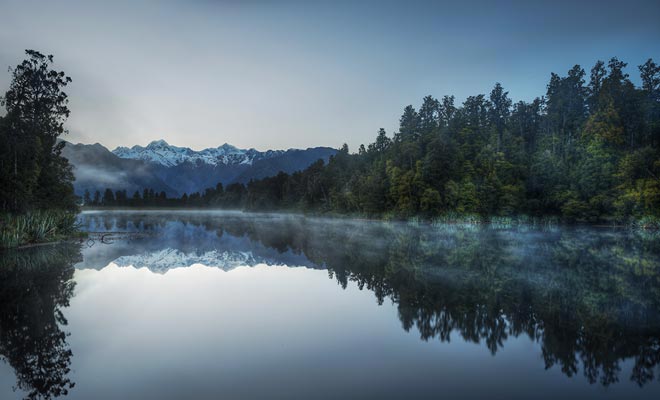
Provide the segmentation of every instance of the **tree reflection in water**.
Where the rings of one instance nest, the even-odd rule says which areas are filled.
[[[72,280],[74,270],[73,265],[81,259],[79,246],[70,244],[41,247],[9,252],[0,252],[0,356],[14,369],[17,380],[17,388],[26,393],[28,398],[49,398],[67,394],[74,384],[68,377],[72,357],[72,353],[66,340],[67,335],[60,328],[68,324],[61,310],[68,305],[73,294],[74,284]]]
[[[294,253],[310,267],[327,269],[331,278],[345,288],[351,282],[374,293],[379,305],[388,299],[395,304],[404,330],[418,330],[421,339],[447,342],[456,338],[483,345],[495,356],[511,337],[526,336],[539,343],[546,368],[560,368],[565,375],[583,374],[589,382],[610,385],[620,380],[622,361],[631,359],[633,367],[629,378],[641,386],[660,378],[660,240],[637,233],[587,228],[515,228],[501,229],[455,225],[433,225],[310,219],[280,216],[171,214],[166,221],[155,215],[87,215],[82,221],[88,226],[108,226],[124,231],[139,230],[157,234],[134,238],[125,246],[114,244],[107,246],[103,256],[116,257],[173,246],[184,252],[200,252],[248,243],[249,249],[238,248],[234,250],[256,252],[267,249],[267,258],[273,263],[286,263]],[[69,376],[72,355],[61,327],[67,324],[62,312],[73,295],[73,264],[82,260],[77,245],[49,246],[0,254],[0,353],[16,372],[18,388],[33,398],[47,398],[66,394],[74,385]],[[184,231],[168,232],[175,226]],[[83,267],[92,262],[86,257]]]
[[[456,225],[435,225],[308,219],[290,216],[225,214],[218,216],[189,213],[170,216],[166,222],[156,215],[88,216],[84,222],[93,225],[107,224],[129,230],[166,231],[175,223],[204,230],[215,237],[246,237],[266,248],[303,255],[314,268],[327,268],[331,276],[343,287],[352,282],[373,292],[381,305],[388,298],[397,305],[402,327],[407,331],[416,328],[422,340],[450,341],[455,334],[467,341],[482,344],[494,355],[505,345],[508,338],[525,335],[540,344],[546,368],[558,367],[569,377],[581,371],[589,382],[609,385],[618,382],[622,360],[634,359],[631,379],[641,386],[659,377],[660,353],[660,239],[629,231],[588,228],[517,227],[502,229]],[[217,243],[210,241],[201,246],[196,242],[195,251],[211,250]],[[190,251],[190,243],[182,238],[178,243],[183,251]]]

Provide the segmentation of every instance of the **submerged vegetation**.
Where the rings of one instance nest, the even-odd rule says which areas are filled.
[[[58,142],[58,137],[66,132],[63,125],[69,114],[67,95],[62,89],[72,80],[62,72],[51,69],[53,58],[32,50],[26,50],[28,58],[12,70],[12,81],[9,89],[0,101],[7,111],[0,119],[0,248],[14,247],[26,244],[60,239],[75,232],[76,203],[72,185],[73,175],[67,159],[61,156],[63,142]]]

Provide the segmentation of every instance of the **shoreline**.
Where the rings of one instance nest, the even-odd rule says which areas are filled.
[[[609,224],[606,219],[597,222],[581,221],[571,221],[563,220],[557,216],[539,216],[533,217],[525,215],[511,216],[493,216],[485,217],[477,215],[467,214],[463,215],[450,213],[434,217],[415,216],[407,217],[391,215],[373,216],[368,216],[357,214],[344,214],[332,212],[325,212],[294,210],[258,210],[232,209],[209,207],[95,207],[91,208],[81,208],[80,213],[91,212],[139,212],[143,211],[154,212],[225,212],[230,213],[288,215],[315,218],[324,218],[340,220],[368,221],[379,222],[390,222],[455,225],[464,224],[480,226],[490,225],[533,226],[543,225],[548,226],[560,225],[565,226],[585,226],[597,228],[627,228],[651,232],[660,230],[660,218],[648,216],[632,219],[625,222],[615,220],[613,216]]]
[[[51,209],[41,209],[19,214],[7,213],[0,215],[0,251],[12,249],[26,248],[79,239],[85,236],[84,232],[80,231],[77,222],[80,211]]]

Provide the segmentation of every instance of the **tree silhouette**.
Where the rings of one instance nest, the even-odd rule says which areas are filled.
[[[60,329],[68,324],[61,309],[68,306],[74,290],[73,273],[73,264],[81,260],[80,250],[77,245],[66,244],[62,245],[0,253],[0,356],[14,369],[17,379],[17,388],[25,392],[28,398],[49,398],[67,394],[74,384],[68,377],[72,355],[66,340],[67,334]]]

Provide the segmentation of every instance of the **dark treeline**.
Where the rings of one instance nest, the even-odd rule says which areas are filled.
[[[28,58],[11,70],[12,79],[9,89],[0,99],[0,103],[5,109],[4,116],[0,116],[0,249],[19,246],[30,243],[58,240],[75,234],[75,215],[77,206],[72,183],[74,178],[69,161],[61,155],[64,142],[58,142],[58,137],[65,132],[64,123],[69,114],[67,94],[63,90],[72,80],[62,72],[52,69],[53,58],[32,50],[25,50]]]
[[[627,64],[613,57],[607,64],[599,60],[588,74],[577,64],[564,76],[552,73],[546,94],[529,102],[520,101],[514,104],[505,90],[498,82],[488,96],[482,94],[468,97],[462,105],[456,105],[453,96],[444,96],[441,100],[427,95],[418,111],[412,106],[405,107],[398,130],[391,139],[382,128],[373,143],[361,147],[352,155],[346,145],[325,165],[321,160],[300,172],[275,176],[225,189],[221,186],[166,202],[170,205],[195,206],[225,206],[264,210],[289,209],[400,216],[422,215],[431,217],[450,212],[487,215],[556,215],[573,220],[591,220],[631,216],[660,215],[660,67],[650,59],[638,67],[643,87],[635,87],[625,71]]]
[[[26,50],[28,58],[11,70],[12,78],[9,90],[0,99],[0,104],[5,107],[5,115],[0,118],[0,210],[5,212],[20,213],[37,209],[75,209],[76,205],[72,182],[73,174],[67,159],[60,156],[64,143],[57,140],[60,135],[66,132],[63,125],[69,114],[67,94],[63,90],[71,80],[64,72],[52,70],[53,56],[46,56],[36,51]]]
[[[247,193],[246,186],[240,183],[229,184],[226,188],[219,182],[215,188],[207,188],[204,193],[195,192],[189,195],[185,194],[178,198],[168,198],[164,191],[156,192],[151,188],[147,188],[142,191],[136,191],[129,195],[126,190],[116,190],[114,191],[110,188],[106,188],[104,192],[96,191],[93,194],[87,190],[84,193],[82,201],[85,206],[134,207],[176,207],[180,206],[197,207],[206,207],[210,206],[228,208],[239,208],[244,207]]]

